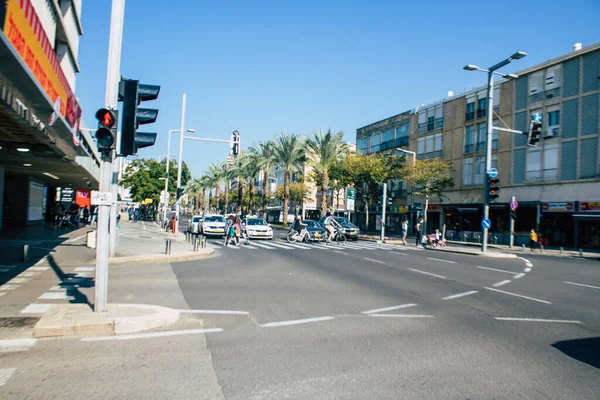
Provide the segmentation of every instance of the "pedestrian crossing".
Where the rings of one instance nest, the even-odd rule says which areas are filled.
[[[242,243],[238,246],[231,244],[224,246],[224,242],[220,240],[218,241],[208,241],[208,246],[225,250],[237,251],[240,250],[323,250],[327,251],[344,250],[369,251],[386,250],[396,250],[400,248],[404,250],[418,250],[410,246],[402,246],[380,243],[363,241],[351,242],[347,242],[339,245],[335,243],[326,244],[324,243],[289,243],[285,241],[274,240],[272,241],[262,241],[252,240],[247,244]]]

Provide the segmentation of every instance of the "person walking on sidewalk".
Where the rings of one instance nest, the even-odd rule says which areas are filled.
[[[416,226],[416,247],[418,248],[422,247],[421,241],[422,241],[423,221],[424,221],[423,218],[419,218],[419,220]]]
[[[402,244],[407,245],[406,239],[408,230],[408,223],[407,219],[404,219],[401,225],[402,240]]]
[[[230,215],[227,220],[226,222],[225,229],[224,228],[225,235],[224,246],[228,246],[231,240],[235,235],[234,224],[234,216]]]
[[[88,225],[90,220],[89,219],[90,215],[90,211],[89,206],[86,205],[84,209],[83,210],[83,221],[84,225]]]
[[[531,251],[533,252],[535,247],[538,240],[538,236],[534,229],[531,229],[530,236],[529,234],[530,242],[531,243],[529,243]]]

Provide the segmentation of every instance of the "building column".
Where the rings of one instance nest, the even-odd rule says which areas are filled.
[[[2,229],[3,225],[2,226],[3,218],[3,204],[4,198],[5,178],[5,167],[1,166],[0,167],[0,230]]]

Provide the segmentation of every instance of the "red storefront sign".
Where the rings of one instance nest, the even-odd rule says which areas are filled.
[[[83,208],[87,206],[89,207],[91,204],[90,190],[82,189],[77,189],[76,194],[75,202],[79,207]]]
[[[580,205],[580,211],[600,211],[600,202],[581,202]]]
[[[574,208],[572,202],[553,202],[551,203],[542,203],[542,210],[546,212],[572,212]]]

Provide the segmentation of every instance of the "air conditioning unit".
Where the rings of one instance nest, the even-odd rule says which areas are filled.
[[[546,133],[544,136],[544,138],[548,138],[557,137],[559,134],[559,126],[552,126],[547,128]]]

